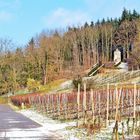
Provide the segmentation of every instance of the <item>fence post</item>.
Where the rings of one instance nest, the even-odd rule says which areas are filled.
[[[134,105],[133,112],[134,110],[133,115],[134,120],[136,117],[136,98],[137,90],[137,86],[135,82],[134,87]]]
[[[136,112],[136,98],[137,94],[136,96],[137,92],[137,86],[135,82],[134,87],[134,108],[133,121],[133,136],[135,133],[135,126]]]
[[[84,91],[83,102],[84,114],[84,124],[88,123],[87,122],[87,118],[85,117],[87,117],[87,113],[86,100],[86,83],[84,83]]]
[[[116,108],[115,121],[116,122],[118,118],[118,104],[119,106],[118,101],[118,91],[117,84],[115,84],[115,90],[116,102]]]
[[[67,121],[68,114],[67,110],[68,112],[67,105],[67,94],[64,94],[64,110],[65,114],[64,117]]]
[[[118,90],[117,84],[115,84],[115,88],[116,100],[116,108],[115,121],[115,128],[114,126],[115,134],[115,139],[118,140],[118,109],[119,103]]]
[[[98,122],[100,126],[101,120],[101,92],[99,91],[97,95],[98,97],[98,101],[99,113]]]
[[[49,114],[49,105],[50,101],[49,103],[50,99],[49,101],[49,95],[47,95],[47,112],[45,113]]]
[[[55,95],[52,94],[51,98],[52,110],[52,117],[54,117],[54,97],[53,96]]]
[[[106,127],[108,127],[109,123],[109,82],[107,85],[107,110],[106,123]]]
[[[57,107],[58,107],[57,111],[58,115],[57,113],[59,119],[60,115],[60,93],[58,93],[57,98]]]
[[[90,95],[92,108],[92,120],[94,124],[94,104],[93,93],[93,89],[91,89]]]
[[[80,114],[79,116],[80,110],[80,84],[78,82],[78,87],[77,100],[77,116],[78,120],[77,125],[79,128],[79,122]]]

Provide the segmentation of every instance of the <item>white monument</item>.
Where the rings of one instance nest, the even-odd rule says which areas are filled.
[[[114,60],[115,64],[119,64],[117,63],[121,62],[121,53],[118,48],[114,51]]]

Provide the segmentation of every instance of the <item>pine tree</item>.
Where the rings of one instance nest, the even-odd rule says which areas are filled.
[[[94,23],[95,22],[91,21],[90,27],[94,27]]]
[[[140,13],[139,15],[135,9],[134,8],[132,16],[134,20],[135,19],[140,18]]]
[[[88,23],[86,22],[84,25],[85,28],[89,27]]]
[[[127,9],[125,7],[122,13],[121,20],[124,21],[125,20],[129,20],[129,13]]]

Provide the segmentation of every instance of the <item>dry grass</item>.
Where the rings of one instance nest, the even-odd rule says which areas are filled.
[[[5,97],[0,97],[0,104],[7,104],[8,103],[8,99]]]
[[[39,90],[39,91],[44,93],[45,92],[46,93],[47,91],[47,93],[52,91],[58,89],[61,84],[67,80],[65,79],[58,79],[60,80],[53,81],[45,85],[42,85]]]

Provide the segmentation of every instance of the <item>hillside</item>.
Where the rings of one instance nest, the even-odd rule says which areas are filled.
[[[89,77],[85,77],[82,79],[92,86],[100,86],[108,84],[108,83],[113,84],[122,83],[120,84],[127,83],[139,83],[140,81],[140,70],[131,71],[117,70],[112,70],[110,69],[108,70],[104,73],[100,73],[95,76],[88,78]]]
[[[120,18],[113,19],[111,18],[106,20],[104,19],[100,21],[88,23],[85,23],[85,25],[76,27],[70,27],[63,32],[56,30],[50,33],[48,32],[42,32],[36,37],[32,37],[25,47],[18,47],[15,50],[11,49],[13,45],[11,41],[7,40],[2,40],[0,46],[2,46],[0,54],[0,94],[13,93],[13,94],[18,90],[28,87],[28,83],[31,81],[35,81],[34,83],[38,86],[39,84],[44,86],[49,83],[56,80],[63,79],[73,79],[78,76],[83,76],[85,71],[95,65],[96,63],[103,64],[110,62],[112,62],[114,57],[113,54],[117,47],[121,52],[121,58],[123,62],[128,62],[129,70],[139,68],[140,64],[139,52],[140,32],[140,14],[134,10],[129,12],[127,9],[124,9],[120,17]],[[36,88],[33,90],[37,90]]]
[[[34,114],[36,111],[44,115],[43,124],[46,123],[47,124],[51,122],[46,121],[53,119],[57,123],[61,125],[67,125],[61,130],[61,134],[68,139],[69,138],[73,139],[73,137],[79,140],[83,139],[92,139],[96,138],[100,140],[105,139],[109,140],[118,138],[119,139],[125,138],[127,140],[132,139],[139,139],[140,129],[139,125],[140,99],[139,101],[140,93],[140,84],[139,86],[140,78],[140,70],[134,71],[129,71],[109,69],[101,69],[103,71],[92,77],[83,77],[83,83],[86,82],[86,88],[81,87],[82,90],[65,92],[65,90],[61,90],[59,93],[56,89],[49,94],[29,94],[22,96],[20,95],[11,97],[11,102],[15,105],[21,108],[23,103],[26,106],[23,106],[27,108],[31,107],[32,111],[27,109],[21,112],[32,118],[29,114]],[[68,81],[66,81],[60,85],[64,87],[63,88],[68,90],[70,88],[66,85],[71,83]],[[37,118],[38,115],[34,115],[33,119],[40,120],[40,118]],[[89,91],[89,87],[93,89]],[[63,134],[62,132],[67,132]],[[107,85],[109,82],[109,86]],[[60,90],[60,88],[57,89]]]

